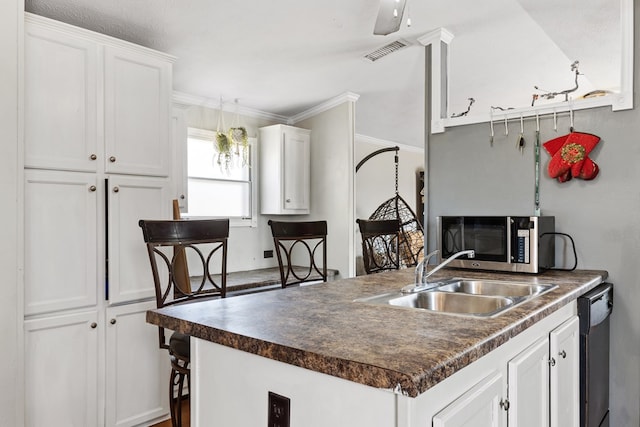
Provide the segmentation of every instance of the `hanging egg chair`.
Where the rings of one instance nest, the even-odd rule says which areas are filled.
[[[381,204],[368,219],[372,220],[380,220],[397,219],[400,223],[400,239],[399,243],[400,259],[401,266],[406,267],[415,266],[423,258],[424,244],[424,231],[414,212],[407,203],[400,195],[398,191],[398,155],[399,147],[386,148],[378,150],[370,154],[361,160],[356,167],[356,174],[364,163],[373,157],[384,152],[395,151],[394,161],[395,165],[395,195]]]

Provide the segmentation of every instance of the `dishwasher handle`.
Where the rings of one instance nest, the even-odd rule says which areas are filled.
[[[578,298],[578,312],[580,319],[580,334],[588,334],[591,327],[596,326],[606,320],[613,310],[613,284],[609,283],[602,283],[602,284]]]

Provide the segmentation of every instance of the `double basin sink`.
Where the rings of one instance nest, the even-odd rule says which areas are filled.
[[[355,300],[359,302],[378,305],[386,305],[477,317],[494,317],[518,304],[536,297],[554,289],[558,285],[548,284],[537,284],[501,281],[454,278],[430,284],[428,288],[421,290],[405,292],[393,292]]]

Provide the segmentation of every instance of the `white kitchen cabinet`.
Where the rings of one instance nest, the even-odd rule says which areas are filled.
[[[549,338],[550,366],[550,401],[551,427],[577,427],[579,423],[579,323],[578,317],[573,317],[551,332]]]
[[[541,427],[549,424],[549,343],[548,338],[544,337],[517,356],[508,363],[508,398],[510,405],[508,412],[508,425],[523,427]]]
[[[169,176],[171,97],[171,64],[166,58],[155,53],[147,54],[128,48],[105,46],[104,51],[105,70],[104,81],[105,128],[105,171],[109,173],[118,173],[161,176]]]
[[[24,363],[25,381],[25,427],[37,427],[55,424],[73,427],[95,426],[100,425],[100,417],[98,398],[99,336],[102,326],[98,324],[98,317],[96,309],[88,312],[72,313],[25,321],[25,359]]]
[[[139,219],[170,219],[171,205],[169,193],[169,181],[162,178],[109,175],[107,187],[108,213],[107,217],[108,229],[108,288],[107,293],[109,304],[117,304],[151,298],[155,297],[154,284],[148,257],[141,230],[138,225]]]
[[[184,212],[188,212],[188,202],[187,198],[188,190],[188,175],[187,152],[188,129],[185,116],[185,109],[180,107],[174,106],[172,110],[171,122],[172,152],[172,156],[173,160],[172,165],[172,198],[178,200],[179,207]]]
[[[433,427],[470,426],[486,426],[507,425],[511,427],[577,427],[579,420],[579,326],[578,317],[573,315],[546,333],[532,344],[507,361],[506,365],[499,366],[497,371],[474,386],[450,403],[433,417]],[[507,382],[498,381],[504,377]]]
[[[274,125],[260,128],[259,150],[260,164],[260,197],[262,214],[309,214],[310,207],[310,131],[304,129],[283,125]]]
[[[24,221],[25,287],[25,314],[29,315],[92,306],[96,306],[98,289],[102,287],[98,277],[98,237],[97,218],[99,195],[104,193],[98,188],[96,174],[58,171],[36,170],[26,170],[24,189],[25,217]]]
[[[161,417],[169,411],[168,386],[170,367],[167,349],[160,349],[158,343],[158,328],[145,322],[146,310],[156,309],[154,301],[111,307],[106,310],[106,404],[106,426],[128,427]]]
[[[141,425],[168,415],[168,365],[166,352],[158,350],[157,329],[145,323],[144,311],[155,306],[153,280],[138,220],[170,218],[171,57],[119,40],[27,13],[25,24],[25,47],[24,264],[25,343],[27,387],[25,419],[33,426],[56,424],[74,426]],[[116,319],[116,326],[106,321]]]
[[[24,71],[25,78],[24,93],[24,104],[25,124],[24,131],[25,151],[24,166],[66,170],[89,171],[96,171],[98,162],[97,124],[98,92],[97,76],[99,72],[98,55],[99,49],[96,43],[85,38],[80,38],[55,26],[50,26],[48,21],[38,20],[37,24],[28,16],[25,26]]]
[[[479,426],[488,427],[500,427],[506,425],[505,414],[501,409],[501,404],[504,387],[504,375],[499,371],[495,371],[461,396],[433,417],[433,427],[475,427]]]
[[[170,125],[172,82],[172,57],[158,52],[45,18],[27,13],[25,25],[25,167],[83,171],[90,171],[157,176],[168,176],[170,171]]]

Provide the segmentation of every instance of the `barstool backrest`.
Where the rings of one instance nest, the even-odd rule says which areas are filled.
[[[140,220],[139,225],[142,230],[148,253],[154,282],[157,308],[200,299],[226,296],[227,243],[229,232],[229,219],[211,219],[209,220]],[[167,348],[164,337],[164,331],[160,327],[160,348]]]
[[[308,282],[327,281],[327,267],[326,263],[327,255],[326,239],[327,235],[327,221],[290,222],[269,220],[280,271],[282,287]]]
[[[399,220],[371,220],[357,219],[362,239],[362,247],[364,267],[367,274],[399,269],[400,265],[399,248],[400,226]]]

